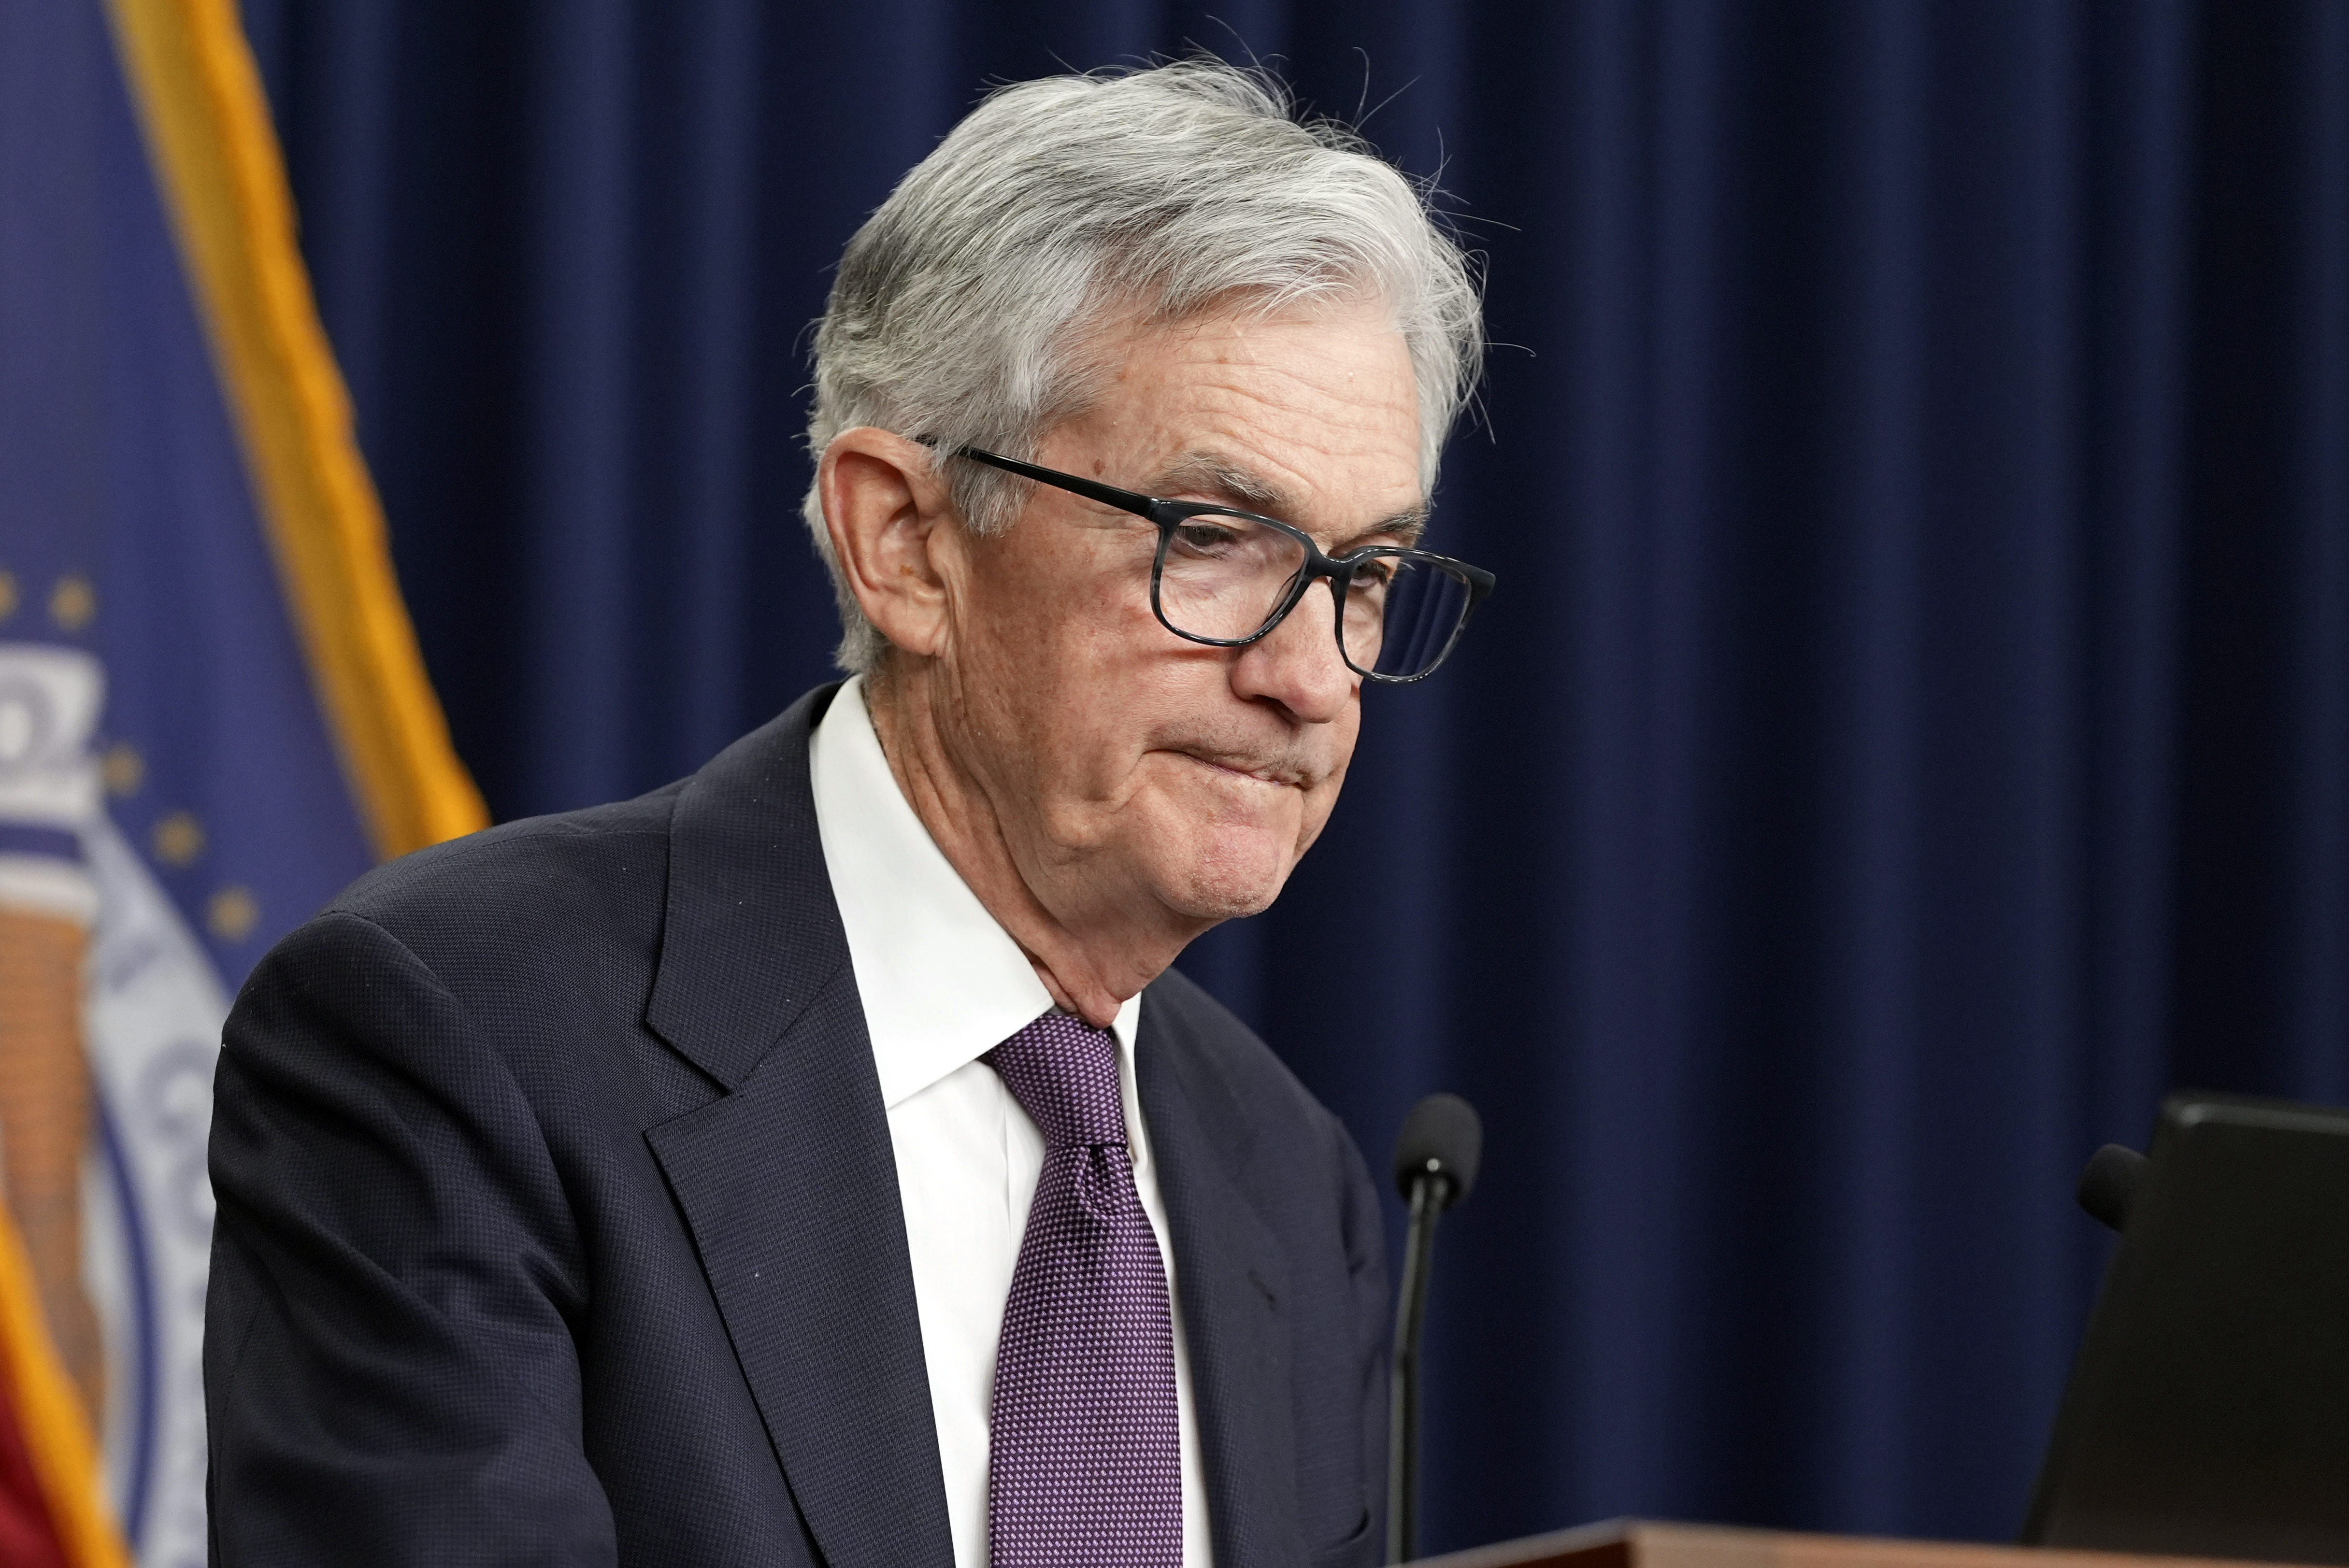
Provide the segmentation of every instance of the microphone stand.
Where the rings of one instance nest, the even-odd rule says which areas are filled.
[[[1452,1178],[1435,1170],[1412,1179],[1408,1227],[1396,1321],[1392,1401],[1386,1563],[1402,1564],[1416,1557],[1421,1378],[1420,1344],[1436,1222],[1451,1199]]]

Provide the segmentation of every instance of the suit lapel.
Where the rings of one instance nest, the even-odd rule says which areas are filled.
[[[1146,991],[1136,1049],[1137,1086],[1169,1224],[1199,1427],[1216,1562],[1224,1568],[1263,1568],[1303,1563],[1305,1554],[1294,1508],[1297,1491],[1286,1269],[1279,1247],[1234,1179],[1247,1164],[1248,1150],[1229,1133],[1247,1125],[1229,1092],[1181,1025]]]
[[[647,1021],[730,1092],[646,1134],[687,1222],[736,1354],[800,1509],[824,1560],[836,1567],[951,1563],[943,1482],[889,1130],[846,947],[817,837],[807,767],[807,736],[832,694],[826,687],[724,753],[686,786],[673,824],[664,946]]]

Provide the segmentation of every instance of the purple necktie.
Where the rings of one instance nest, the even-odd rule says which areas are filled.
[[[1182,1558],[1182,1501],[1173,1335],[1164,1267],[1133,1174],[1123,1107],[1116,1042],[1112,1033],[1057,1010],[1041,1016],[983,1057],[1045,1136],[1046,1150],[1009,1291],[999,1346],[992,1405],[988,1508],[992,1568],[1179,1568]]]

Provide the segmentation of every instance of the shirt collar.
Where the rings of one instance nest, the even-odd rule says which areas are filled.
[[[885,1106],[893,1108],[982,1055],[1055,1005],[1024,954],[988,912],[940,851],[895,782],[872,724],[859,676],[840,688],[811,739],[810,768],[820,841],[844,931]],[[1139,995],[1127,999],[1112,1025],[1121,1050],[1131,1060],[1140,1005]]]

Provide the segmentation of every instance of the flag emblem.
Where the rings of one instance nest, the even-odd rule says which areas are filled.
[[[230,995],[264,950],[374,861],[480,826],[483,811],[448,743],[391,576],[381,519],[300,263],[278,151],[231,0],[0,0],[0,1562],[78,1567],[201,1563],[206,1553],[201,1349],[212,1202],[204,1164],[212,1071]]]

